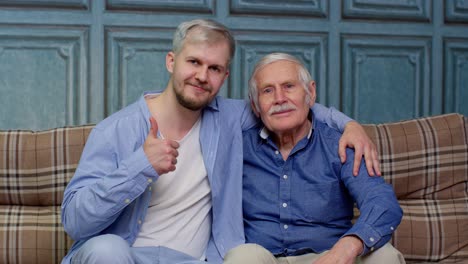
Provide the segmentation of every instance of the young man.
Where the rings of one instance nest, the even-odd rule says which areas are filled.
[[[62,219],[66,232],[76,241],[62,263],[155,263],[196,263],[204,259],[219,264],[228,250],[244,242],[241,201],[242,179],[242,132],[257,123],[245,101],[225,99],[216,96],[229,73],[229,64],[234,54],[235,42],[229,31],[221,24],[208,20],[195,20],[180,24],[174,35],[173,50],[166,55],[166,65],[171,77],[163,93],[146,93],[140,100],[105,119],[94,128],[88,139],[75,175],[65,190],[62,208]],[[369,155],[376,157],[375,148],[357,123],[351,122],[347,125],[349,143]],[[342,129],[348,119],[336,111],[315,107],[316,116]],[[378,162],[369,168],[379,169]]]
[[[316,99],[315,84],[305,67],[295,58],[287,54],[273,53],[262,58],[255,67],[249,85],[253,109],[261,119],[263,124],[244,132],[243,206],[246,242],[251,244],[242,245],[229,252],[225,259],[225,263],[261,264],[284,263],[294,264],[311,263],[354,263],[358,256],[368,255],[358,259],[364,263],[405,263],[402,255],[387,242],[401,220],[402,212],[391,186],[385,183],[381,177],[370,177],[362,164],[357,177],[353,177],[353,166],[354,152],[348,148],[346,163],[342,164],[337,151],[341,134],[316,118],[315,114],[310,111]],[[354,201],[362,213],[356,223],[352,225]]]

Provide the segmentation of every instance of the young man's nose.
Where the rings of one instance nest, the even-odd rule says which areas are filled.
[[[208,70],[207,68],[203,67],[201,67],[197,72],[195,77],[201,82],[205,82],[207,80]]]

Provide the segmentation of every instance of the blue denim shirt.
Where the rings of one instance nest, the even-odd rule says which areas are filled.
[[[150,114],[143,95],[138,101],[105,119],[94,128],[88,139],[79,164],[74,176],[66,188],[62,205],[62,220],[65,230],[75,242],[62,263],[69,263],[72,256],[89,238],[103,234],[115,234],[125,239],[130,245],[134,243],[146,214],[151,195],[151,182],[156,181],[159,177],[147,159],[142,146],[148,134],[150,126],[149,120]],[[210,182],[212,201],[212,232],[206,253],[208,260],[219,264],[228,250],[244,242],[244,233],[242,219],[242,130],[246,130],[257,123],[248,104],[242,100],[234,100],[217,97],[203,110],[200,137],[203,158]],[[350,119],[335,110],[319,106],[313,108],[315,112],[336,128],[342,128]]]
[[[274,254],[288,256],[314,252],[319,253],[330,249],[344,235],[357,235],[365,244],[363,254],[383,246],[391,237],[392,233],[401,221],[402,211],[395,196],[392,186],[385,183],[382,177],[369,177],[363,161],[357,177],[352,175],[354,153],[351,149],[347,149],[347,160],[343,165],[340,161],[338,153],[338,144],[341,134],[315,119],[310,134],[298,142],[285,162],[276,145],[268,135],[268,131],[259,127],[253,128],[244,133],[243,205],[244,209],[244,223],[246,242],[260,244]],[[352,224],[354,201],[362,213],[355,225]]]

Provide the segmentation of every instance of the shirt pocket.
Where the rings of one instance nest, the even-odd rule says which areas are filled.
[[[296,209],[292,212],[296,220],[314,224],[314,223],[321,224],[331,224],[335,221],[341,221],[345,218],[349,218],[349,214],[352,213],[352,202],[347,199],[346,191],[342,185],[341,186],[337,180],[333,182],[331,182],[316,184],[304,184],[299,186],[297,194],[291,197],[295,197],[294,204],[297,205],[293,207]]]

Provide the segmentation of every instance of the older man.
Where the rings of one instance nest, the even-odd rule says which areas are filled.
[[[362,163],[358,177],[353,177],[353,169],[354,151],[347,149],[347,162],[342,165],[337,151],[341,134],[315,118],[310,109],[316,98],[315,83],[306,69],[297,59],[287,54],[275,53],[266,56],[257,63],[249,84],[251,101],[255,114],[261,118],[263,125],[250,129],[244,133],[243,204],[245,237],[248,244],[237,247],[229,252],[225,259],[225,263],[313,263],[353,263],[357,260],[366,263],[404,263],[404,259],[399,252],[387,243],[401,220],[402,212],[391,186],[385,183],[381,177],[370,177]],[[354,202],[359,207],[361,214],[356,223],[352,224]]]

